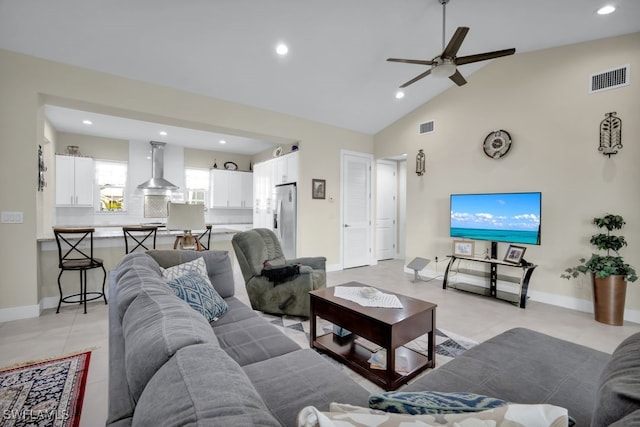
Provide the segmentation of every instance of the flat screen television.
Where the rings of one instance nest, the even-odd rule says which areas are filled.
[[[450,237],[520,244],[539,245],[541,234],[541,192],[522,192],[518,193],[459,194],[451,194],[450,199]]]

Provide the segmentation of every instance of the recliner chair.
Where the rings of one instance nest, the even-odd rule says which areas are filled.
[[[232,243],[239,265],[245,281],[246,290],[253,309],[272,314],[282,314],[309,317],[310,311],[310,302],[309,291],[326,287],[326,257],[308,257],[293,259],[285,259],[279,240],[273,231],[262,228],[258,228],[235,234],[232,239]],[[267,278],[263,273],[264,265],[275,266],[300,265],[298,273],[277,284]]]

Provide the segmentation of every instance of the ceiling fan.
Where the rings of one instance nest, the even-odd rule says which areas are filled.
[[[443,5],[443,31],[442,40],[443,52],[431,60],[419,60],[395,58],[388,58],[387,61],[431,66],[431,68],[400,86],[400,88],[404,88],[431,74],[437,77],[447,77],[459,86],[468,83],[456,67],[458,66],[491,59],[514,54],[516,50],[515,48],[501,50],[460,57],[455,57],[469,30],[469,27],[458,27],[456,31],[445,48],[445,29],[446,5],[450,0],[437,0]]]

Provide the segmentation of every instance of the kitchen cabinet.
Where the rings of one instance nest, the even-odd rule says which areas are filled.
[[[274,189],[276,185],[295,183],[298,181],[298,151],[285,155],[264,161],[254,165],[253,183],[254,193],[253,215],[254,223],[254,227],[266,228],[273,229]]]
[[[298,176],[298,152],[294,152],[275,159],[275,185],[293,183],[297,182]]]
[[[211,169],[211,199],[210,208],[252,208],[253,204],[253,180],[252,173],[248,172]]]
[[[89,207],[93,206],[94,184],[94,163],[93,158],[61,155],[56,155],[56,206],[68,206]]]
[[[254,165],[253,182],[254,193],[253,216],[253,224],[255,228],[265,228],[272,229],[273,225],[272,210],[272,206],[274,182],[274,173],[272,173],[272,162],[263,162]]]

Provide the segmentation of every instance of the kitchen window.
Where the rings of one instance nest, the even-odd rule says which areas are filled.
[[[200,204],[204,205],[208,195],[210,187],[209,188],[210,177],[208,169],[190,168],[185,168],[185,197],[187,203]]]
[[[97,211],[102,212],[124,212],[126,205],[125,194],[126,196],[127,162],[96,160],[95,165],[96,176],[95,180],[98,193],[99,193]]]

